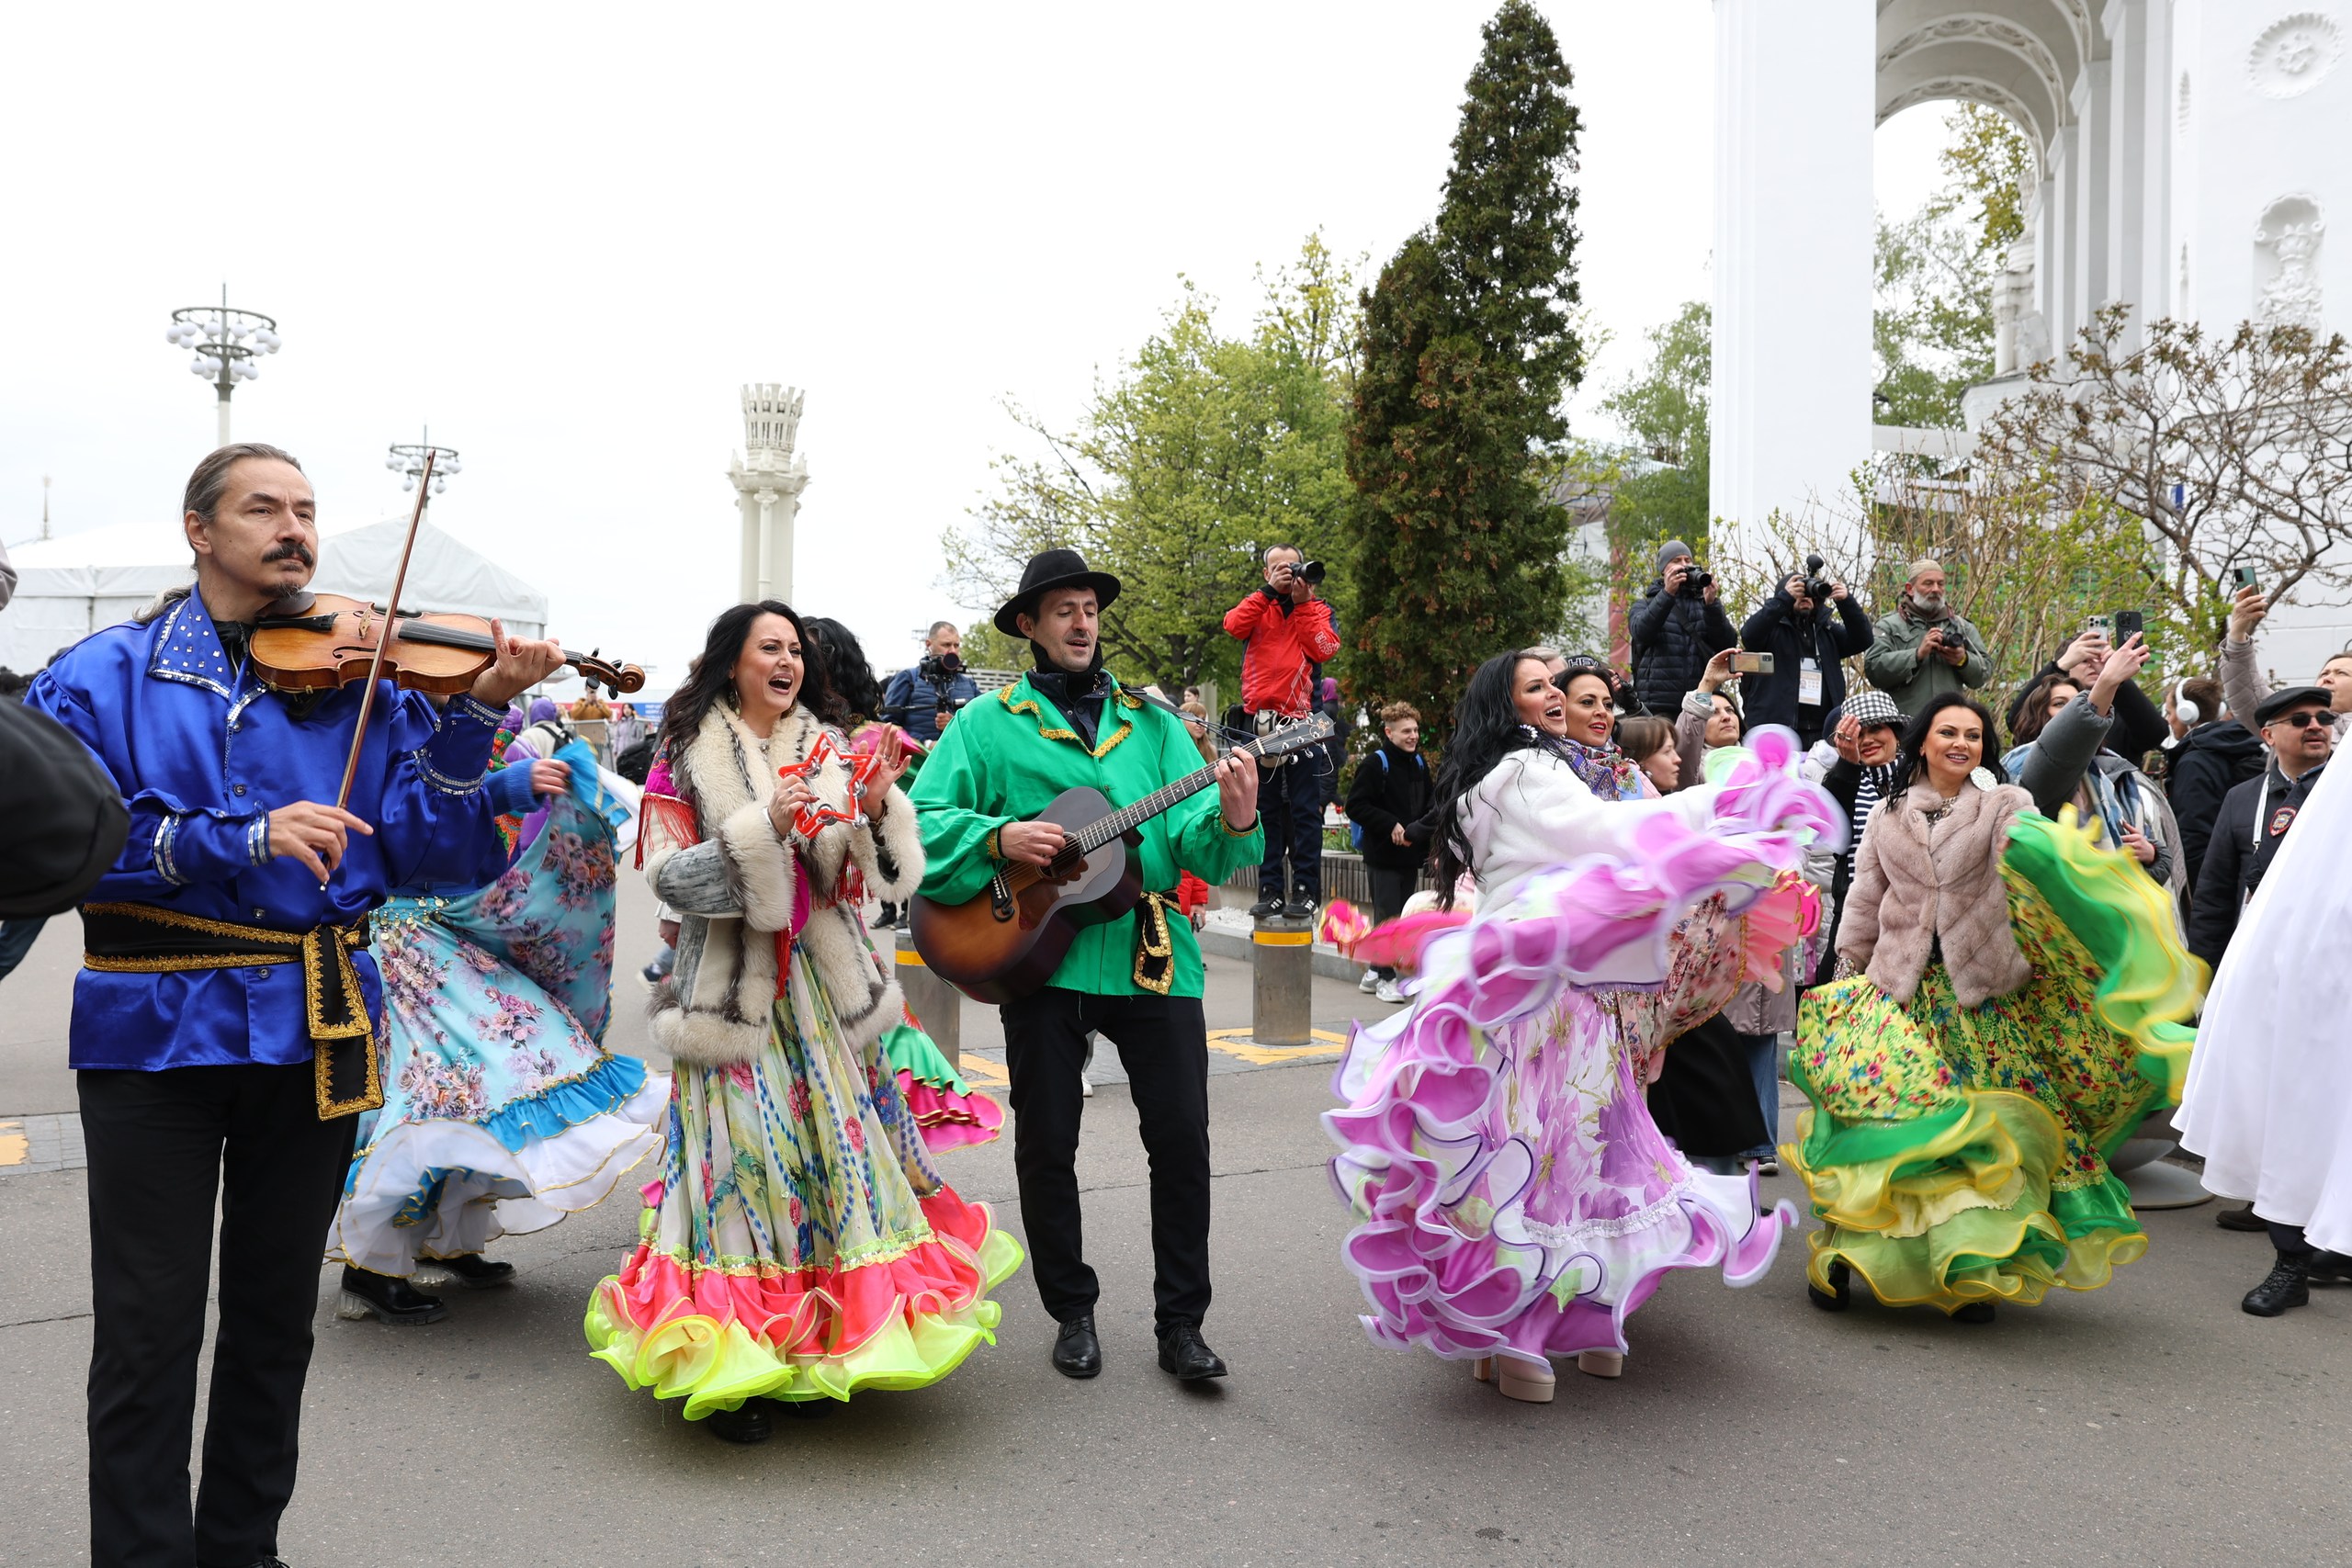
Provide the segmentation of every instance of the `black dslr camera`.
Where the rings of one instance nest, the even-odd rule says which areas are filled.
[[[917,671],[919,678],[942,691],[964,671],[965,667],[956,652],[943,654],[927,654],[918,661]]]
[[[1818,553],[1809,554],[1805,560],[1806,577],[1804,594],[1816,605],[1827,603],[1830,597],[1830,585],[1824,576],[1825,559]]]
[[[1701,598],[1714,581],[1712,573],[1703,569],[1693,559],[1675,592],[1678,597],[1694,600]]]

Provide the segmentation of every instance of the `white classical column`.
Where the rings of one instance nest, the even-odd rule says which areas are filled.
[[[2107,246],[2111,220],[2109,150],[2114,129],[2110,106],[2112,64],[2108,60],[2088,61],[2075,82],[2071,96],[2077,126],[2075,199],[2078,203],[2075,268],[2071,274],[2068,339],[2109,301],[2110,290]]]
[[[741,394],[746,442],[744,453],[731,462],[728,475],[736,490],[741,527],[739,594],[746,602],[768,599],[790,600],[793,583],[793,532],[801,496],[810,479],[807,466],[795,448],[805,393],[777,383],[744,386]]]
[[[2071,122],[2062,127],[2053,142],[2052,160],[2052,244],[2048,252],[2051,306],[2047,321],[2053,355],[2063,355],[2080,322],[2075,305],[2080,287],[2082,254],[2081,126]]]
[[[2099,21],[2110,43],[2107,179],[2109,220],[2107,224],[2105,266],[2106,298],[2132,307],[2127,342],[2137,344],[2141,326],[2152,313],[2144,290],[2144,249],[2151,242],[2161,244],[2161,235],[2152,233],[2148,222],[2148,152],[2146,137],[2150,90],[2147,0],[2109,0]]]
[[[1742,553],[1729,534],[1764,522],[1776,508],[1792,515],[1816,501],[1834,503],[1849,490],[1849,473],[1871,456],[1875,8],[1870,0],[1717,0],[1711,484],[1716,549]]]

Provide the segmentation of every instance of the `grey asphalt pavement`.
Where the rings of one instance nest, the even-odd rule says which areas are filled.
[[[454,1295],[448,1321],[407,1331],[334,1319],[326,1271],[304,1434],[303,1478],[280,1545],[294,1568],[368,1562],[735,1565],[811,1562],[1684,1564],[2343,1562],[2351,1487],[2352,1290],[2272,1322],[2243,1316],[2235,1302],[2267,1264],[2263,1239],[2217,1230],[2211,1207],[2148,1214],[2152,1251],[2108,1288],[1973,1326],[1865,1305],[1831,1316],[1807,1305],[1793,1243],[1760,1285],[1735,1292],[1709,1275],[1671,1278],[1634,1319],[1625,1377],[1606,1382],[1563,1369],[1556,1404],[1514,1405],[1454,1365],[1373,1347],[1355,1323],[1360,1300],[1335,1256],[1345,1224],[1322,1169],[1328,1063],[1222,1070],[1213,1083],[1217,1302],[1206,1329],[1234,1375],[1210,1389],[1180,1389],[1152,1365],[1146,1172],[1124,1086],[1107,1081],[1091,1102],[1081,1166],[1108,1366],[1096,1382],[1066,1382],[1046,1362],[1051,1330],[1023,1272],[1006,1283],[1000,1339],[933,1390],[861,1397],[820,1425],[785,1424],[763,1448],[729,1448],[587,1358],[578,1325],[590,1289],[631,1244],[634,1212],[622,1199],[497,1249],[520,1269],[514,1289]],[[90,1337],[81,1171],[0,1177],[0,1562],[84,1562],[83,1378]],[[0,1113],[71,1110],[71,1080],[40,1061],[50,980],[31,965],[0,990]],[[949,1178],[1019,1231],[1008,1141],[947,1156]],[[1378,1007],[1331,981],[1317,1018]],[[1214,982],[1212,1023],[1232,1017],[1237,975]],[[970,1008],[967,1045],[980,1050],[993,1014]]]

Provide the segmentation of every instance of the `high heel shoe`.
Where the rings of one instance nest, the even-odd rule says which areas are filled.
[[[1577,1359],[1577,1369],[1584,1373],[1600,1378],[1613,1379],[1621,1377],[1623,1370],[1624,1356],[1621,1351],[1595,1348],[1580,1352]]]
[[[1473,1377],[1479,1382],[1493,1382],[1504,1396],[1524,1403],[1552,1403],[1555,1393],[1555,1378],[1548,1364],[1529,1362],[1515,1357],[1484,1357],[1473,1361]]]

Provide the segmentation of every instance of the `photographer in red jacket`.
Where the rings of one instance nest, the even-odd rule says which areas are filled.
[[[1225,631],[1246,643],[1241,673],[1242,703],[1261,735],[1306,717],[1313,711],[1312,667],[1335,656],[1340,646],[1329,604],[1316,595],[1325,570],[1290,545],[1267,547],[1263,556],[1264,583],[1224,616]],[[1323,807],[1329,792],[1329,754],[1319,746],[1264,767],[1260,801],[1268,845],[1260,877],[1261,897],[1251,915],[1311,918],[1319,904]]]

